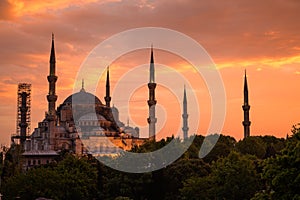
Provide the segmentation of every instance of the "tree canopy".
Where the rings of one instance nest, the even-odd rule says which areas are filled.
[[[106,199],[110,200],[133,199],[231,199],[300,199],[299,193],[300,189],[300,126],[293,126],[292,136],[286,139],[281,139],[271,136],[252,136],[237,142],[233,137],[221,135],[212,135],[206,137],[219,137],[218,141],[209,154],[201,160],[198,156],[200,148],[204,140],[204,136],[195,136],[192,144],[180,158],[166,167],[156,171],[145,173],[128,173],[117,171],[106,166],[93,157],[78,157],[65,152],[56,162],[36,167],[24,172],[20,171],[20,150],[17,146],[6,151],[5,161],[0,167],[2,180],[1,191],[4,199],[14,199],[18,196],[22,199],[34,199],[41,197],[52,199]],[[168,138],[157,142],[148,140],[143,146],[133,148],[132,152],[150,152],[158,149],[169,143],[174,138]],[[176,142],[180,144],[180,140],[175,138]],[[123,163],[122,156],[118,160]]]

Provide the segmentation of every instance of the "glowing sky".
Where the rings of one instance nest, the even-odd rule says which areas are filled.
[[[42,120],[47,109],[46,97],[48,88],[46,78],[48,74],[51,33],[55,32],[58,83],[57,83],[58,105],[68,96],[72,93],[76,72],[90,51],[99,43],[112,35],[128,29],[148,26],[169,28],[184,33],[199,42],[208,52],[216,64],[223,79],[227,98],[227,111],[225,123],[222,133],[239,139],[243,137],[243,128],[241,124],[243,117],[241,105],[243,101],[243,72],[247,69],[251,111],[250,109],[251,135],[262,135],[269,134],[284,138],[290,131],[292,125],[300,121],[300,104],[299,100],[300,78],[300,0],[266,0],[262,1],[238,0],[221,1],[217,0],[206,1],[192,0],[106,0],[102,1],[92,0],[63,0],[59,1],[19,0],[1,0],[0,5],[0,110],[1,114],[0,119],[1,130],[0,137],[0,144],[9,144],[10,135],[16,131],[16,103],[17,83],[22,82],[28,82],[33,84],[32,101],[32,127],[36,127],[38,121]],[[118,77],[117,69],[143,62],[144,64],[149,62],[149,51],[143,51],[117,60],[112,67],[112,77]],[[186,75],[186,65],[172,57],[164,58],[164,52],[155,51],[155,61],[165,65],[172,65],[183,69],[182,73]],[[146,108],[141,97],[142,88],[136,93],[137,107]],[[206,117],[203,122],[203,127],[196,132],[204,133],[209,121]],[[98,97],[103,101],[104,89],[100,81]],[[204,105],[209,105],[209,95],[203,93]],[[205,114],[209,109],[201,103],[200,107]],[[179,125],[175,117],[173,123]],[[127,117],[123,116],[122,120],[126,122]],[[111,86],[114,87],[114,79]]]

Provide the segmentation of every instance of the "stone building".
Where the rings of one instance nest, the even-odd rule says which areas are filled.
[[[91,154],[99,156],[104,155],[114,156],[123,150],[129,150],[134,146],[142,144],[148,138],[139,138],[139,133],[138,128],[133,128],[125,125],[119,119],[118,109],[115,107],[110,108],[110,103],[111,99],[110,95],[109,70],[107,72],[105,104],[102,103],[99,98],[85,90],[83,83],[81,90],[76,93],[69,96],[56,109],[56,102],[57,98],[56,91],[56,82],[58,78],[55,73],[56,69],[56,64],[54,42],[54,37],[52,34],[52,40],[50,58],[50,71],[47,78],[49,83],[49,91],[47,97],[48,105],[48,109],[43,120],[38,123],[38,127],[34,129],[33,133],[21,144],[24,148],[24,169],[29,168],[35,165],[46,164],[50,162],[64,150],[78,155]]]

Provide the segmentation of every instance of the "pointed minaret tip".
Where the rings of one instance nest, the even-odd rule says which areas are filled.
[[[154,65],[154,60],[153,49],[153,45],[151,45],[151,51],[150,66],[150,83],[155,83],[155,78],[154,75],[155,77],[154,72],[155,74],[154,70],[155,72]]]
[[[247,79],[247,75],[246,70],[245,68],[244,81],[244,90],[247,91],[248,90]]]
[[[184,96],[183,100],[185,103],[187,99],[186,96],[186,87],[184,83]]]
[[[50,75],[55,75],[55,66],[56,60],[55,55],[54,40],[54,35],[52,32],[52,39],[51,46],[50,57],[49,61],[50,65]]]
[[[51,47],[50,58],[50,62],[53,62],[54,64],[55,60],[55,55],[54,40],[54,35],[52,32],[52,40]]]
[[[109,73],[109,64],[107,67],[107,73],[106,82],[106,86],[109,87],[110,86]],[[107,92],[109,92],[108,90]],[[108,89],[109,89],[109,88],[108,87]],[[108,93],[107,94],[108,96]]]
[[[109,72],[109,66],[107,66],[107,70],[106,85],[106,96],[104,97],[106,104],[107,107],[110,107],[111,98],[110,95],[110,87]]]
[[[154,63],[153,49],[153,44],[151,44],[151,59],[150,63]]]

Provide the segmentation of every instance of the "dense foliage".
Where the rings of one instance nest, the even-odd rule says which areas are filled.
[[[202,159],[198,158],[200,148],[204,138],[203,136],[196,136],[191,146],[177,161],[162,169],[152,172],[140,174],[132,174],[117,171],[107,167],[92,157],[77,157],[65,153],[57,162],[31,169],[25,172],[21,172],[19,167],[20,159],[18,147],[6,151],[6,160],[0,165],[2,180],[1,191],[4,199],[14,199],[18,196],[22,199],[34,199],[41,197],[52,199],[99,199],[118,200],[141,199],[237,199],[300,199],[300,130],[299,126],[293,126],[292,135],[286,139],[279,139],[272,136],[253,136],[237,142],[234,138],[221,135],[218,142],[210,153]],[[150,141],[138,148],[133,149],[134,152],[149,152],[160,148],[169,143],[174,138],[168,138],[157,142]]]

